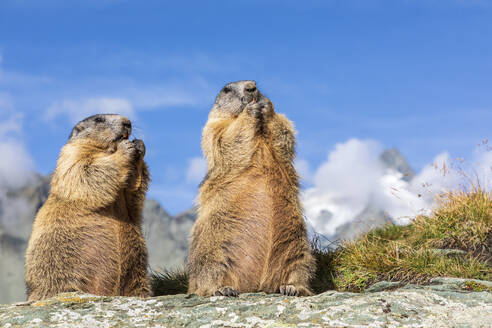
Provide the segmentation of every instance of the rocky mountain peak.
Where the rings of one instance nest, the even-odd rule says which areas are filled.
[[[399,172],[403,175],[403,180],[408,181],[412,180],[415,175],[415,171],[411,167],[404,156],[400,153],[398,149],[394,148],[384,150],[380,157],[380,161],[388,168],[393,169]]]

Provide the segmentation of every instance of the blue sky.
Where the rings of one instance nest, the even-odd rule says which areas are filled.
[[[76,119],[92,112],[114,109],[130,115],[136,127],[133,134],[146,142],[153,181],[149,194],[160,201],[167,210],[175,214],[191,206],[199,180],[192,164],[201,155],[200,142],[201,131],[216,94],[226,82],[245,79],[255,79],[263,93],[270,97],[277,109],[295,122],[298,132],[298,156],[314,170],[323,163],[336,144],[352,138],[376,140],[385,147],[397,147],[418,171],[440,152],[448,151],[452,157],[471,158],[478,142],[491,137],[492,107],[492,1],[383,0],[305,1],[124,1],[112,0],[60,1],[0,0],[0,122],[6,122],[14,116],[21,127],[15,132],[32,158],[36,171],[47,174],[54,169],[57,155]]]

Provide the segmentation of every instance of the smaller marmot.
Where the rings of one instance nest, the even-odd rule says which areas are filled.
[[[66,144],[62,149],[52,178],[50,195],[36,215],[26,255],[26,288],[29,301],[44,299],[61,292],[77,291],[99,295],[149,296],[150,292],[147,270],[147,250],[141,229],[142,211],[149,180],[148,170],[144,161],[145,147],[141,140],[130,141],[131,123],[127,118],[114,114],[90,116],[77,124],[73,129]]]
[[[254,292],[281,293],[285,295],[310,295],[309,280],[315,268],[315,262],[311,253],[299,198],[298,176],[294,167],[295,145],[293,124],[283,115],[275,113],[273,103],[259,92],[254,81],[240,81],[226,85],[218,95],[203,131],[202,146],[207,162],[207,175],[200,188],[198,200],[198,218],[192,229],[190,241],[190,253],[188,258],[189,292],[204,296],[211,295],[237,296],[238,292]]]

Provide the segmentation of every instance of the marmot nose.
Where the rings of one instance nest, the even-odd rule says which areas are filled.
[[[129,129],[131,129],[132,128],[131,123],[130,121],[124,121],[122,124],[124,128]]]
[[[123,131],[124,131],[123,133],[126,138],[131,134],[132,128],[131,121],[128,119],[124,118],[122,122]]]
[[[249,103],[256,98],[255,96],[257,91],[256,84],[254,81],[246,81],[248,82],[243,85],[243,95],[241,101],[242,99],[243,104],[245,104]]]
[[[254,81],[251,81],[245,85],[244,90],[245,94],[251,94],[255,92],[257,90],[256,85]]]

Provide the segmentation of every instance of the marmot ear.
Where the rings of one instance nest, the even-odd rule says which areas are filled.
[[[80,127],[76,126],[72,129],[72,130],[70,135],[68,139],[69,140],[73,138],[79,134],[82,129]]]

